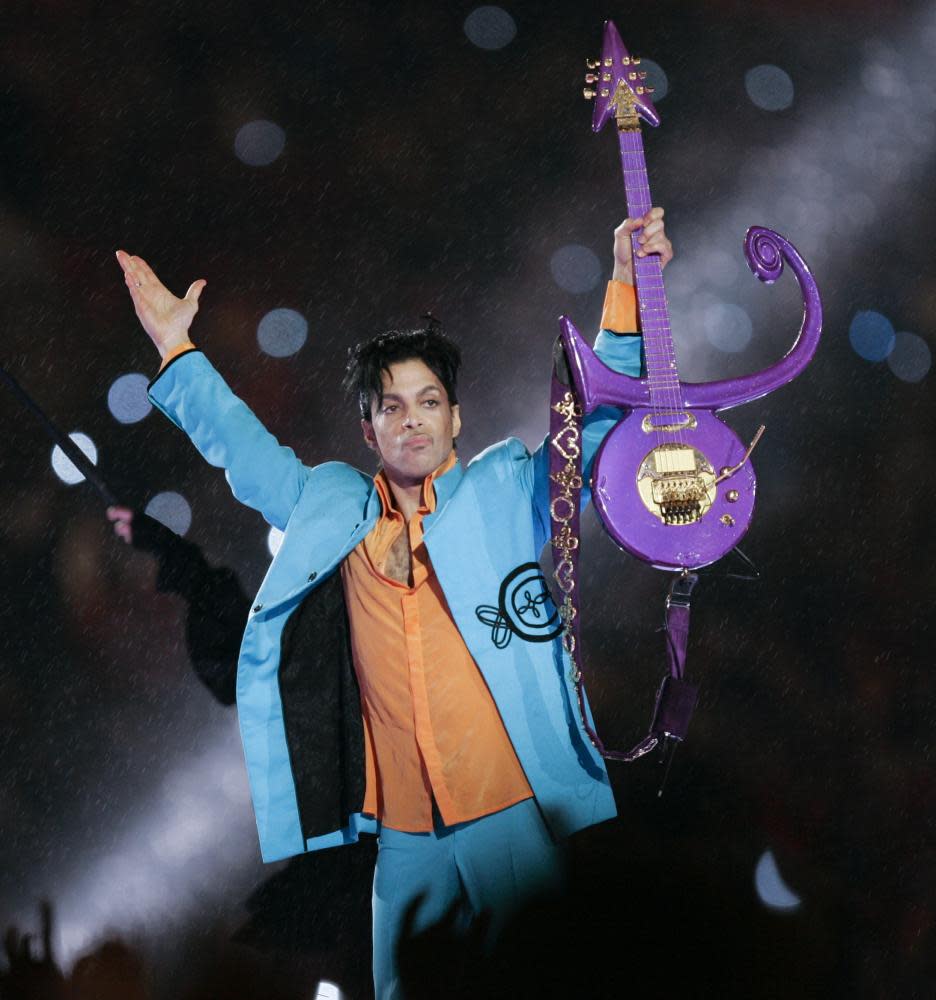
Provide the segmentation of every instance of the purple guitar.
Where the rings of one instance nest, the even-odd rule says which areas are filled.
[[[567,317],[561,317],[561,335],[579,399],[585,414],[606,403],[630,411],[605,439],[593,466],[592,484],[594,504],[607,531],[625,550],[663,570],[694,569],[716,561],[740,541],[752,520],[756,480],[749,458],[763,427],[747,447],[714,413],[761,397],[795,378],[812,359],[820,338],[822,314],[819,292],[806,264],[793,245],[772,230],[752,226],[745,236],[744,251],[749,267],[759,279],[770,284],[780,276],[785,261],[794,273],[804,299],[804,316],[798,337],[785,357],[768,369],[742,378],[695,384],[679,380],[658,256],[636,257],[638,231],[632,234],[635,251],[635,280],[647,375],[634,379],[610,370],[594,354]],[[605,24],[602,58],[589,65],[586,95],[595,99],[592,128],[597,133],[612,116],[616,120],[629,218],[644,216],[651,207],[639,118],[656,127],[660,119],[651,101],[638,58],[629,55],[612,21]]]

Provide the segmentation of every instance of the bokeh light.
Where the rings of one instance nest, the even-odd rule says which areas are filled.
[[[593,251],[585,246],[577,244],[568,244],[555,251],[550,260],[550,269],[555,282],[566,291],[575,294],[582,294],[593,290],[601,279],[602,269],[599,259]]]
[[[745,75],[745,88],[752,103],[763,110],[772,111],[784,110],[792,105],[794,98],[794,87],[792,79],[783,69],[774,65],[764,64],[748,70]]]
[[[51,457],[52,468],[56,475],[66,484],[73,485],[83,481],[85,477],[65,454],[57,444],[53,449]],[[97,464],[98,454],[96,446],[88,436],[79,432],[69,433],[69,438],[90,461],[93,465]]]
[[[767,850],[763,853],[758,861],[755,872],[755,887],[759,898],[764,905],[773,910],[791,912],[799,908],[802,899],[790,889],[784,881],[777,866],[776,861],[771,851]]]
[[[668,77],[660,65],[648,58],[641,58],[640,70],[647,72],[646,85],[653,88],[651,98],[655,105],[667,96],[669,85]]]
[[[852,347],[859,356],[866,360],[875,362],[884,360],[892,351],[895,343],[895,334],[893,326],[889,319],[881,313],[871,310],[864,310],[855,314],[849,328],[849,340]]]
[[[911,332],[898,332],[895,336],[893,349],[887,357],[887,363],[893,374],[903,381],[913,383],[921,381],[929,372],[931,365],[931,353],[928,343],[921,337]]]
[[[190,506],[183,496],[175,492],[167,491],[156,495],[146,504],[145,513],[179,535],[184,536],[188,531],[191,524],[192,514]]]
[[[257,331],[257,338],[260,349],[267,354],[274,357],[286,357],[297,353],[305,343],[308,335],[308,325],[306,319],[297,311],[287,308],[277,308],[267,313],[260,321]]]
[[[705,307],[702,313],[702,321],[707,339],[716,349],[726,353],[739,353],[746,348],[751,339],[753,327],[751,319],[747,312],[738,305],[716,301]]]
[[[315,996],[315,1000],[342,1000],[343,995],[339,987],[333,982],[323,980],[319,982]]]
[[[284,535],[283,531],[275,527],[271,527],[268,533],[267,540],[267,547],[272,557],[275,557],[281,546]]]
[[[485,5],[476,8],[468,15],[464,23],[465,34],[472,43],[482,49],[493,50],[504,48],[515,38],[517,30],[516,24],[512,16],[500,6]]]
[[[141,421],[152,411],[152,405],[147,397],[148,377],[139,373],[130,373],[120,376],[114,381],[108,393],[107,402],[109,410],[116,420],[123,424],[131,424]]]
[[[234,148],[235,154],[240,161],[249,166],[265,166],[275,161],[281,154],[285,145],[285,131],[274,123],[266,120],[256,120],[246,124],[239,129],[235,137]]]
[[[713,284],[719,287],[724,288],[733,286],[741,273],[741,254],[733,255],[723,250],[714,249],[707,257],[706,278]]]

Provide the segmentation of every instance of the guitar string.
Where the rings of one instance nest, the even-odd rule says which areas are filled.
[[[655,324],[646,313],[646,301],[643,295],[638,294],[637,303],[641,321],[644,355],[647,361],[651,419],[654,425],[654,437],[657,448],[661,443],[661,436],[656,416],[659,410],[656,377],[658,352],[655,337]],[[634,174],[639,177],[640,157],[638,133],[620,133],[621,147],[628,212],[630,217],[640,217],[645,213],[638,184],[634,183]],[[635,282],[638,293],[643,291],[643,276],[640,259],[637,255],[637,234],[631,233],[630,240]],[[651,338],[652,350],[647,350],[647,336]]]
[[[655,298],[652,279],[652,269],[646,266],[646,258],[641,259],[637,254],[639,250],[638,234],[632,236],[632,247],[634,251],[634,266],[638,284],[642,292],[640,305],[645,336],[650,335],[651,349],[647,355],[650,372],[651,411],[657,446],[662,443],[662,433],[659,429],[662,422],[661,391],[664,387],[660,374],[661,357],[665,357],[665,347],[659,336],[658,315],[651,315],[651,294]],[[641,154],[642,141],[639,132],[627,136],[629,179],[633,194],[635,214],[641,218],[648,210],[649,192],[643,182],[643,158]]]
[[[660,314],[657,318],[659,339],[663,346],[662,357],[664,368],[657,381],[663,387],[663,394],[669,405],[672,416],[676,418],[681,411],[682,401],[674,346],[666,303],[661,261],[658,255],[643,259],[647,262],[646,270],[650,272],[654,304]],[[644,195],[648,212],[652,206],[641,133],[637,132],[635,146],[638,153],[639,183]],[[686,446],[683,426],[677,423],[674,434],[677,445]]]
[[[634,236],[632,242],[636,275],[642,287],[646,287],[648,293],[639,305],[644,326],[652,328],[653,347],[649,352],[645,349],[650,375],[651,411],[656,430],[657,447],[664,443],[663,432],[658,429],[665,423],[665,414],[667,407],[674,418],[680,412],[681,395],[672,336],[667,314],[660,256],[637,258],[635,253],[639,247]],[[625,171],[625,184],[633,198],[638,214],[642,216],[652,208],[641,135],[640,131],[622,135],[622,148]],[[677,444],[685,446],[684,432],[680,424],[673,434]],[[664,452],[663,465],[666,472],[666,461]]]

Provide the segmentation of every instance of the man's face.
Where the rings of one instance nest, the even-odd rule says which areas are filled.
[[[401,487],[419,484],[448,457],[461,426],[458,405],[451,406],[441,381],[422,360],[412,359],[393,364],[382,376],[383,400],[371,402],[371,421],[361,420],[366,443],[377,452],[389,479]]]

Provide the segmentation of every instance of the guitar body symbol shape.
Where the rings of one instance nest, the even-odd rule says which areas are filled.
[[[679,380],[659,257],[636,257],[638,230],[632,234],[635,280],[647,374],[635,379],[610,370],[597,357],[566,315],[560,319],[562,341],[577,394],[585,414],[606,403],[626,410],[626,415],[605,438],[593,465],[592,484],[595,507],[608,533],[620,546],[642,560],[665,570],[693,569],[712,563],[738,544],[752,521],[757,479],[748,458],[761,433],[747,447],[715,413],[761,397],[795,378],[809,364],[819,343],[823,312],[816,282],[796,248],[780,234],[762,227],[751,227],[745,236],[744,253],[751,271],[763,282],[774,283],[788,265],[799,285],[805,307],[798,337],[788,353],[772,367],[740,378],[704,383],[689,383]],[[595,100],[592,129],[598,132],[612,116],[616,121],[624,178],[628,218],[642,217],[652,208],[639,121],[658,126],[660,118],[650,99],[638,58],[629,55],[612,21],[605,24],[603,54],[586,80],[600,89],[585,92]]]

